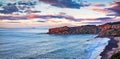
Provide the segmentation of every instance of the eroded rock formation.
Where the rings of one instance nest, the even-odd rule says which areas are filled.
[[[112,23],[109,23],[98,26],[101,30],[98,35],[98,36],[103,37],[115,37],[120,36],[120,22],[116,22]]]
[[[71,27],[64,26],[64,27],[55,28],[49,29],[49,32],[47,33],[52,34],[97,34],[99,31],[100,30],[97,26],[93,25],[85,25],[85,26]]]
[[[83,26],[71,27],[64,26],[64,27],[53,28],[49,29],[49,32],[47,33],[52,34],[98,34],[99,37],[113,37],[111,36],[115,37],[120,36],[120,22],[115,22],[111,23],[107,23],[102,25],[97,26],[93,25],[87,25]]]

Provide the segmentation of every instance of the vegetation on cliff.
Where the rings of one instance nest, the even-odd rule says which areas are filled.
[[[93,25],[85,25],[85,26],[71,27],[64,26],[64,27],[55,28],[49,29],[49,32],[47,33],[52,34],[97,34],[99,31],[100,30],[97,26]]]
[[[103,37],[116,37],[120,36],[120,22],[115,22],[111,23],[108,23],[98,26],[101,30],[98,35],[98,36]]]

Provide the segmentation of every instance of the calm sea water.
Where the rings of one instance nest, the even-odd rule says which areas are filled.
[[[96,35],[90,35],[86,34],[82,35],[58,35],[44,34],[46,33],[48,29],[44,29],[45,28],[41,29],[0,29],[0,59],[98,59],[99,54],[101,53],[104,48],[108,43],[109,38],[96,38],[95,39]]]

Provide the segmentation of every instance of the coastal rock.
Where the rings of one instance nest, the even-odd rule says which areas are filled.
[[[69,34],[69,30],[70,28],[66,26],[62,27],[49,29],[49,32],[47,33],[52,34]]]
[[[49,29],[49,32],[47,33],[52,34],[97,34],[99,31],[100,30],[97,26],[93,25],[84,25],[86,26],[82,26],[72,27],[67,27],[67,26],[55,28]]]
[[[97,26],[93,25],[87,25],[83,26],[71,27],[64,26],[64,27],[53,28],[49,29],[49,32],[47,33],[52,34],[98,34],[98,37],[116,37],[120,36],[120,22],[115,22],[111,23],[107,23],[102,25]]]
[[[120,36],[120,22],[116,22],[112,23],[109,23],[98,26],[101,30],[98,35],[98,36],[103,37],[116,37]]]
[[[101,31],[98,36],[101,37],[116,37],[120,36],[120,29],[109,29],[107,30]]]

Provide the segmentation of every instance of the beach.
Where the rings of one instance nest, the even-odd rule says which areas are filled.
[[[106,46],[104,50],[100,55],[102,56],[101,59],[110,59],[112,55],[113,55],[119,52],[120,50],[120,37],[114,37],[110,39],[107,46]]]

